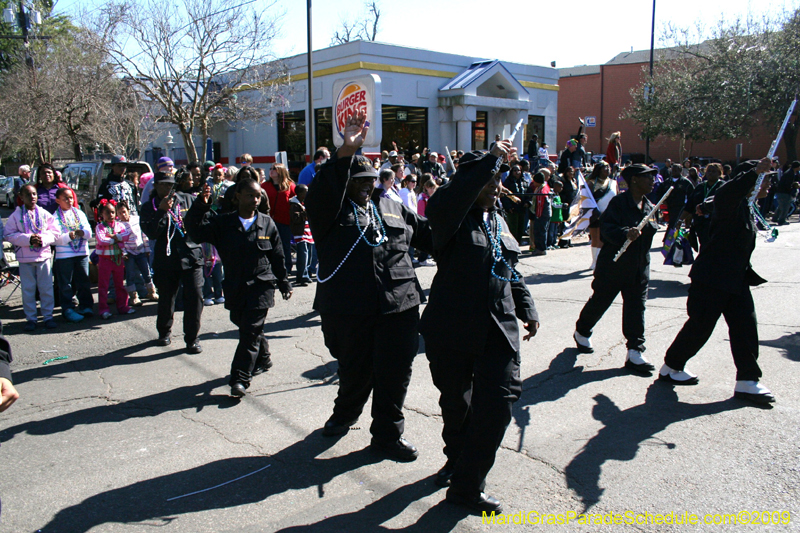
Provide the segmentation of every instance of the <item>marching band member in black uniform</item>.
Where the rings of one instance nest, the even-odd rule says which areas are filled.
[[[698,376],[684,369],[686,362],[698,352],[710,337],[720,316],[724,316],[729,329],[731,349],[737,372],[734,396],[763,404],[773,403],[776,399],[769,389],[758,382],[762,375],[757,361],[759,350],[756,312],[750,288],[766,282],[751,269],[750,258],[755,247],[757,230],[748,201],[756,183],[757,176],[770,170],[771,162],[768,157],[758,161],[750,161],[740,164],[733,173],[731,180],[721,185],[713,197],[713,208],[708,241],[704,243],[690,273],[691,281],[687,303],[688,319],[666,353],[665,362],[659,373],[660,380],[679,385],[693,385],[699,382]],[[767,195],[770,179],[767,175],[757,197],[762,198]]]
[[[269,216],[258,211],[258,207],[262,199],[261,188],[255,180],[248,178],[237,182],[236,189],[237,211],[215,216],[212,210],[212,192],[210,186],[206,186],[189,211],[186,222],[189,233],[195,242],[207,242],[215,247],[222,261],[225,274],[223,285],[226,297],[225,306],[230,312],[231,321],[239,327],[239,342],[232,362],[230,382],[232,396],[243,397],[253,377],[262,373],[272,366],[268,342],[262,332],[269,308],[274,307],[274,293],[277,286],[285,299],[291,298],[292,292],[285,266],[283,250],[277,228]]]
[[[360,113],[349,118],[344,135],[344,144],[316,175],[309,188],[305,202],[310,228],[314,237],[319,259],[318,282],[314,308],[320,313],[325,344],[338,362],[339,388],[332,415],[322,428],[325,436],[344,434],[359,417],[372,391],[372,448],[400,461],[413,461],[418,455],[416,448],[403,438],[404,420],[402,409],[411,374],[412,363],[418,348],[419,305],[424,301],[424,295],[415,274],[408,251],[409,246],[431,251],[431,237],[427,221],[397,202],[381,195],[373,186],[378,173],[367,158],[355,155],[367,133],[366,114]]]
[[[641,232],[636,228],[653,207],[645,195],[652,192],[654,176],[657,170],[641,164],[634,164],[625,168],[621,174],[629,186],[628,190],[612,198],[600,219],[600,234],[604,244],[599,252],[592,285],[593,294],[584,307],[577,322],[574,337],[580,353],[592,353],[593,349],[590,338],[594,327],[613,302],[617,295],[621,293],[623,301],[623,333],[627,341],[627,353],[625,367],[638,373],[649,375],[656,368],[641,355],[645,348],[645,308],[650,272],[650,248],[658,227],[654,220],[650,220]],[[615,264],[613,260],[619,250],[628,239],[633,241]]]
[[[443,435],[447,462],[437,475],[436,484],[449,487],[447,501],[468,507],[474,511],[502,511],[500,502],[484,493],[485,479],[495,460],[496,452],[511,419],[511,407],[521,394],[518,318],[528,331],[525,341],[537,333],[538,316],[531,296],[521,276],[514,268],[521,249],[497,207],[497,199],[501,189],[500,175],[502,159],[514,150],[509,141],[500,141],[493,146],[491,153],[472,152],[464,155],[452,180],[438,189],[425,208],[433,230],[434,252],[438,268],[430,293],[430,302],[424,311],[420,329],[424,338],[434,384],[441,391],[440,402],[444,424]]]
[[[203,306],[202,289],[204,282],[202,268],[203,260],[201,247],[186,234],[183,220],[195,199],[191,194],[173,191],[176,179],[170,174],[158,172],[154,176],[154,194],[141,208],[141,228],[150,239],[156,241],[153,265],[154,281],[159,293],[157,317],[158,345],[167,346],[171,343],[170,337],[172,328],[176,297],[179,285],[183,281],[184,315],[184,337],[188,353],[196,354],[203,351],[198,339]]]

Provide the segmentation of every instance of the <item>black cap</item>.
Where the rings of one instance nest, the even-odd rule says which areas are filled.
[[[378,178],[378,173],[369,159],[361,155],[353,156],[350,168],[350,177],[353,178],[364,177],[369,176],[374,178]]]
[[[656,168],[650,167],[646,165],[640,164],[632,164],[622,170],[621,174],[623,178],[626,182],[630,182],[630,178],[637,176],[644,175],[648,175],[655,174],[658,172]]]
[[[486,151],[477,151],[465,152],[459,159],[459,170],[460,170],[467,165],[467,166],[481,160],[490,153]],[[499,172],[507,172],[510,170],[510,166],[505,162],[500,165]]]
[[[173,175],[162,172],[155,172],[153,178],[154,184],[164,183],[171,184],[175,184],[175,179]]]

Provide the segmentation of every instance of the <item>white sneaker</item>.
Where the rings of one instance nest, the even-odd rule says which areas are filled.
[[[206,299],[204,299],[204,306],[210,306],[215,304],[214,300],[210,298]]]
[[[573,337],[576,343],[578,349],[580,353],[593,353],[593,347],[591,341],[589,337],[584,337],[575,330]]]
[[[103,313],[102,312],[101,317],[103,319],[109,319],[112,315],[112,313],[107,311]]]
[[[655,368],[642,354],[640,351],[633,349],[628,349],[626,358],[625,367],[631,370],[649,375]]]
[[[135,314],[136,312],[136,310],[135,309],[131,307],[126,313],[127,314]]]
[[[775,402],[775,397],[769,389],[761,384],[757,381],[745,380],[736,381],[734,392],[734,397],[752,401],[761,404],[766,404]]]
[[[427,260],[425,260],[420,262],[419,262],[418,266],[423,267],[433,266],[432,263]]]
[[[217,298],[215,301],[216,304],[224,304],[225,302],[225,298],[223,297],[219,297],[221,298]]]
[[[678,385],[695,385],[699,383],[699,379],[698,376],[686,370],[680,371],[675,370],[664,364],[659,372],[659,380]]]

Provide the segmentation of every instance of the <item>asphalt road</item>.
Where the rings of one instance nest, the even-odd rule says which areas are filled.
[[[423,346],[416,360],[406,406],[406,437],[420,449],[420,459],[410,464],[395,463],[369,452],[369,414],[341,439],[322,438],[320,428],[330,414],[336,391],[336,364],[325,349],[317,316],[311,309],[315,288],[309,285],[270,311],[267,327],[275,366],[257,379],[242,402],[229,398],[226,378],[238,334],[220,305],[204,308],[201,355],[186,355],[176,326],[171,348],[155,347],[155,304],[149,302],[133,316],[77,325],[61,322],[58,330],[24,334],[21,302],[17,294],[0,311],[15,357],[13,368],[21,399],[0,417],[0,532],[140,531],[189,532],[337,531],[485,531],[498,529],[443,502],[444,494],[431,479],[444,462],[437,391],[432,385]],[[591,293],[590,252],[585,244],[522,261],[521,268],[541,314],[541,331],[522,350],[524,389],[486,489],[504,502],[506,511],[534,521],[542,514],[591,513],[609,519],[637,518],[636,513],[696,515],[702,524],[706,514],[735,515],[743,511],[781,522],[790,516],[790,524],[749,526],[744,530],[787,531],[800,529],[800,415],[799,366],[800,226],[794,217],[775,243],[759,242],[753,261],[755,269],[770,282],[753,290],[758,313],[763,381],[778,397],[774,409],[764,410],[732,398],[735,375],[724,322],[689,367],[702,378],[698,387],[673,388],[622,370],[625,354],[619,299],[596,328],[593,355],[579,355],[570,339],[578,313]],[[657,365],[684,321],[689,268],[664,267],[656,251],[647,307],[648,357]],[[679,531],[685,525],[622,525],[639,531]],[[568,531],[608,531],[609,525],[571,522]],[[424,288],[429,287],[436,267],[417,269]],[[698,530],[742,530],[742,525],[699,525]],[[43,361],[59,356],[69,358],[43,366]],[[534,529],[542,526],[530,524],[504,527]]]

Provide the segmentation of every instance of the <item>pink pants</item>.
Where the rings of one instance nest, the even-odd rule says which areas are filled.
[[[124,263],[116,264],[110,256],[99,256],[98,271],[98,290],[99,312],[101,314],[109,311],[108,302],[109,274],[113,275],[116,297],[116,306],[119,314],[126,314],[130,308],[128,305],[128,294],[125,289],[124,276]]]

